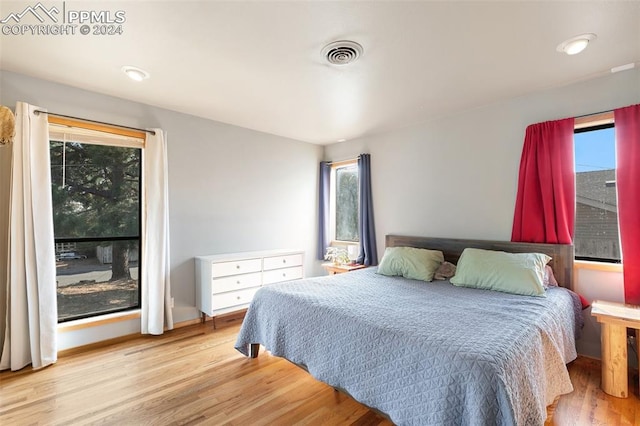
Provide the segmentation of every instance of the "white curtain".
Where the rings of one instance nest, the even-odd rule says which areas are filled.
[[[48,126],[46,114],[38,114],[34,112],[38,107],[19,102],[16,107],[16,135],[11,147],[11,170],[8,182],[4,179],[8,175],[3,173],[2,185],[9,184],[9,205],[8,222],[2,222],[8,226],[8,256],[6,273],[0,282],[0,302],[4,307],[3,328],[0,333],[2,352],[0,359],[0,369],[18,370],[30,364],[35,368],[41,368],[57,361],[56,330],[57,326],[56,276],[50,169]]]
[[[10,197],[11,169],[12,149],[14,143],[9,143],[4,145],[0,145],[0,357],[3,349],[7,315],[8,275],[9,253],[9,215],[10,207],[9,203]]]
[[[143,334],[163,334],[164,328],[173,329],[169,268],[169,221],[167,147],[166,138],[162,130],[154,129],[155,135],[148,134],[146,138],[143,161],[144,198],[145,202],[144,210],[142,256],[142,297],[141,330]]]

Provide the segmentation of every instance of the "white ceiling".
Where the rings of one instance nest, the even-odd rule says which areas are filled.
[[[640,61],[640,1],[613,1],[393,2],[197,2],[171,1],[87,2],[66,1],[66,10],[124,10],[123,35],[100,36],[94,35],[52,36],[0,35],[0,68],[115,96],[307,142],[323,144],[386,131],[424,121],[462,109],[466,109],[550,87],[562,85],[608,73],[611,67]],[[320,54],[324,44],[341,39],[355,40],[364,47],[364,55],[352,65],[337,67],[326,64]],[[565,39],[588,31],[599,36],[583,53],[572,57],[556,52],[556,46]],[[123,65],[134,65],[149,71],[151,78],[140,83],[131,82],[120,70]],[[38,2],[0,2],[0,20]],[[63,6],[62,1],[44,1],[45,6]]]

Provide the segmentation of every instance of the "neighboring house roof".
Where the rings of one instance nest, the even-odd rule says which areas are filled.
[[[576,173],[576,202],[613,212],[617,212],[617,202],[615,182],[615,168],[609,170],[593,171]]]

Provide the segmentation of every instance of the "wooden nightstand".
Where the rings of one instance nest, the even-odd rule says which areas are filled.
[[[339,274],[349,272],[360,269],[366,268],[367,266],[358,264],[354,265],[337,265],[333,263],[325,263],[321,265],[327,270],[327,272],[331,275]]]
[[[604,392],[615,397],[624,398],[628,397],[627,328],[634,328],[636,332],[636,342],[640,343],[640,306],[600,301],[593,301],[591,313],[602,324],[601,337],[602,368],[601,387]]]

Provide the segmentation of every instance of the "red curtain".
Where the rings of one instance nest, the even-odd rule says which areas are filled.
[[[527,126],[520,166],[518,188],[511,240],[515,242],[527,242],[571,244],[573,239],[575,212],[575,185],[573,152],[574,134],[574,118],[566,119],[535,124]]]
[[[622,253],[625,297],[626,303],[635,304],[640,304],[640,105],[631,106],[614,110],[615,131],[616,139],[616,156],[617,168],[616,185],[618,196],[618,215]]]

